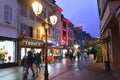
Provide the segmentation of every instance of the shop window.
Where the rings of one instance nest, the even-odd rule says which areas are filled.
[[[25,48],[21,48],[21,54],[20,55],[22,60],[24,56],[28,56],[27,52],[31,50],[31,48],[26,48],[26,52],[25,53]]]
[[[15,42],[13,41],[4,40],[0,40],[0,64],[8,63],[12,63],[15,62]]]

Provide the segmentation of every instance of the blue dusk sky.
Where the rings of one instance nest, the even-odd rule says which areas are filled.
[[[97,0],[56,0],[56,4],[63,9],[62,15],[63,14],[65,18],[69,19],[74,25],[75,26],[83,26],[83,30],[90,34],[92,37],[99,37],[100,35],[100,28],[99,17],[98,13]]]

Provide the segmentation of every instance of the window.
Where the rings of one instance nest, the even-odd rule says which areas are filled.
[[[40,31],[41,30],[37,29],[37,38],[40,38]]]
[[[46,16],[46,9],[45,7],[42,13],[42,18],[44,18],[45,20]]]
[[[7,23],[11,23],[12,21],[12,7],[8,5],[4,5],[4,21]]]
[[[20,28],[20,35],[23,37],[27,36],[26,35],[25,25],[21,23],[20,26],[21,30]]]
[[[38,19],[37,18],[37,22],[40,22],[41,20],[42,19],[45,19],[46,17],[46,9],[45,7],[40,15],[39,15],[41,18],[41,19]]]
[[[66,34],[66,31],[63,31],[63,36],[67,35]]]
[[[15,41],[5,40],[1,40],[0,38],[0,64],[8,63],[12,63],[15,62]]]
[[[47,31],[47,33],[48,37],[53,38],[54,36],[54,28],[49,28]]]
[[[24,24],[21,23],[20,27],[21,25],[20,34],[23,35],[23,30],[24,32],[25,28]]]
[[[63,20],[63,27],[66,28],[66,24]]]
[[[30,25],[29,27],[30,29],[30,34],[29,32],[31,39],[33,36],[33,29]]]
[[[20,30],[21,36],[27,37],[31,37],[32,39],[33,35],[33,28],[32,27],[25,24],[21,23],[21,29]]]
[[[26,7],[25,7],[21,5],[20,10],[20,14],[25,17],[27,17],[27,11]]]
[[[35,17],[33,12],[31,10],[29,16],[31,20],[35,20]]]
[[[33,27],[25,25],[26,36],[29,37],[33,38],[31,37],[33,37],[33,33],[32,28]]]

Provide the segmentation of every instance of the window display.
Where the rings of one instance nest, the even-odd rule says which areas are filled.
[[[23,59],[23,57],[28,55],[27,52],[31,50],[31,48],[26,48],[21,48],[21,59]],[[25,50],[25,49],[26,49],[26,53]]]
[[[33,53],[37,53],[38,51],[38,53],[43,50],[39,48],[32,48],[34,49],[28,48],[26,48],[22,47],[21,50],[21,58],[22,60],[25,55],[27,56],[28,54],[27,53],[28,51],[32,51]]]
[[[25,55],[25,48],[21,48],[21,58],[22,60]]]
[[[0,64],[6,63],[10,63],[15,62],[15,42],[13,41],[4,40],[0,41]]]

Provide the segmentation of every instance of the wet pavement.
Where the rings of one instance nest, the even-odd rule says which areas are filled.
[[[113,73],[109,71],[105,71],[103,68],[103,67],[102,63],[93,62],[89,61],[85,62],[70,62],[70,60],[65,59],[63,60],[61,61],[63,62],[59,62],[54,64],[49,64],[48,66],[49,76],[49,80],[120,80],[115,78],[119,78],[120,77],[116,76],[116,74],[113,74]],[[41,68],[41,70],[38,74],[37,76],[37,73],[35,77],[32,77],[32,74],[30,70],[29,73],[27,77],[28,78],[24,78],[23,76],[24,74],[22,70],[22,67],[15,67],[0,69],[0,80],[44,80],[44,64]]]

